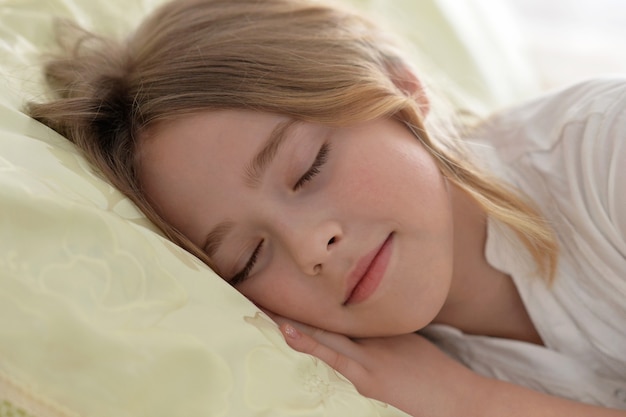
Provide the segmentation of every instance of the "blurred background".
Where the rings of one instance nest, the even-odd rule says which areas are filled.
[[[568,84],[580,79],[606,73],[619,73],[626,74],[626,0],[501,0],[506,3],[517,24],[519,32],[522,38],[525,51],[531,62],[541,87],[546,88]]]
[[[388,23],[389,28],[409,41],[421,65],[420,70],[425,70],[438,88],[443,88],[456,105],[470,109],[480,114],[535,96],[543,91],[563,87],[579,80],[604,74],[626,73],[626,0],[345,0],[372,13],[377,20]]]

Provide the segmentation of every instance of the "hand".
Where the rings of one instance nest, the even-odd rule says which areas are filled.
[[[288,344],[294,349],[318,357],[350,380],[361,394],[390,404],[415,417],[475,416],[488,417],[515,416],[554,417],[566,415],[572,417],[626,417],[626,412],[589,405],[548,395],[502,381],[481,377],[447,356],[428,340],[416,334],[377,338],[351,339],[345,336],[304,325],[269,313],[274,320],[278,322]]]
[[[411,334],[389,337],[357,339],[353,340],[343,335],[325,331],[279,317],[272,314],[272,318],[278,322],[288,344],[294,349],[317,357],[325,362],[352,382],[361,394],[390,404],[414,416],[448,416],[471,415],[470,409],[474,402],[473,390],[477,388],[476,383],[481,382],[479,377],[447,356],[425,338],[416,334]]]

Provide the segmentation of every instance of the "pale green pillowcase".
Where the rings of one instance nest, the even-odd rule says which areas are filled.
[[[25,100],[43,95],[36,55],[52,46],[53,16],[69,17],[92,29],[122,34],[161,0],[0,0],[0,189],[0,417],[26,413],[36,417],[81,415],[86,417],[257,416],[401,416],[405,413],[359,395],[352,385],[322,362],[289,349],[272,321],[195,258],[161,237],[159,233],[127,199],[96,175],[70,142],[20,112]],[[416,26],[415,34],[456,48],[465,42],[441,12],[449,2],[433,0],[403,5],[423,22],[432,13],[438,27]],[[362,7],[380,7],[380,1],[350,0]],[[465,55],[475,60],[485,55],[465,46]],[[467,74],[472,83],[485,74]]]
[[[0,373],[0,417],[29,414],[36,417],[81,415],[86,417],[283,416],[403,416],[400,410],[361,396],[350,383],[319,360],[289,349],[275,325],[252,304],[193,257],[163,238],[126,198],[95,175],[70,142],[20,112],[25,100],[42,94],[36,59],[37,53],[52,44],[52,15],[73,17],[86,26],[113,31],[137,22],[147,5],[138,0],[38,0],[0,1],[0,67]]]

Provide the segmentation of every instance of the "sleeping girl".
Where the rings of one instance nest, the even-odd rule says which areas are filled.
[[[458,128],[432,102],[437,93],[386,33],[365,17],[340,7],[307,0],[174,0],[157,9],[124,41],[117,41],[63,25],[60,52],[45,64],[46,79],[57,98],[29,105],[29,113],[76,144],[103,176],[133,200],[170,239],[199,258],[278,322],[289,346],[320,358],[347,377],[363,395],[384,401],[415,416],[626,416],[626,406],[626,182],[619,180],[618,166],[626,161],[626,79],[591,80],[497,113],[475,126]]]

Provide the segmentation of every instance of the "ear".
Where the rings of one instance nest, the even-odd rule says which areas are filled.
[[[424,118],[427,116],[430,108],[430,103],[421,82],[413,70],[404,63],[399,61],[394,62],[390,62],[386,65],[388,74],[391,80],[397,88],[398,88],[406,95],[414,98],[417,102]]]

